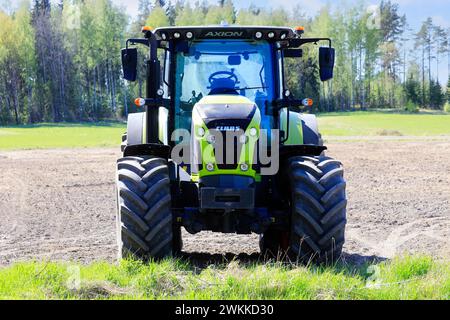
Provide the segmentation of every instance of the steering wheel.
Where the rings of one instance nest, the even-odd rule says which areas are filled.
[[[208,80],[211,86],[215,81],[224,79],[229,80],[233,80],[235,84],[235,85],[239,83],[238,78],[233,72],[234,71],[219,71],[210,75],[209,79]],[[228,77],[217,77],[221,75],[228,75]]]

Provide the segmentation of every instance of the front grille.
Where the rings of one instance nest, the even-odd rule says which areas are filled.
[[[220,170],[233,170],[237,169],[242,148],[242,144],[238,141],[238,137],[234,135],[227,135],[227,132],[223,131],[219,131],[222,135],[223,139],[223,143],[222,150],[223,150],[222,159],[220,159],[220,153],[219,155],[216,148],[216,159],[217,165]]]
[[[245,132],[251,120],[250,118],[246,118],[242,119],[206,119],[205,121],[210,132],[220,133],[222,137],[223,143],[221,150],[222,150],[222,159],[217,151],[218,145],[216,148],[216,159],[217,167],[221,170],[234,170],[238,168],[238,164],[242,148],[243,145],[239,142],[239,136]],[[222,128],[228,128],[228,130],[234,130],[240,128],[238,132],[222,130]],[[231,157],[233,154],[232,160],[228,162],[227,155]]]
[[[218,169],[223,170],[236,170],[238,166],[238,164],[219,164],[217,165]]]

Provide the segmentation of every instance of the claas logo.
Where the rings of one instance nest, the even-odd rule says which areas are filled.
[[[241,130],[242,129],[238,126],[218,126],[216,129],[216,130],[221,131],[236,132]]]

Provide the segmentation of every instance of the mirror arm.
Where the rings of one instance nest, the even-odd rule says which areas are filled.
[[[126,49],[128,49],[129,45],[141,44],[146,46],[149,47],[150,45],[148,39],[140,38],[131,38],[126,41]]]
[[[329,44],[330,49],[332,46],[332,40],[329,38],[300,38],[298,39],[292,39],[290,42],[290,47],[298,48],[299,47],[303,45],[308,43],[312,43],[316,44],[321,41],[327,41]]]
[[[273,102],[273,105],[276,111],[278,111],[284,108],[297,107],[303,106],[303,101],[298,99],[278,99]]]
[[[145,104],[144,105],[148,107],[159,107],[161,106],[167,108],[170,106],[170,99],[163,98],[159,97],[160,98],[147,98],[143,100],[145,100]]]

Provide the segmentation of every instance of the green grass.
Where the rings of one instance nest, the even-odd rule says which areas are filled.
[[[450,135],[450,114],[440,114],[420,113],[416,114],[404,113],[380,112],[348,112],[344,113],[319,114],[319,128],[324,136],[391,136],[427,136]]]
[[[323,267],[286,266],[279,263],[269,264],[240,264],[234,261],[226,265],[212,265],[200,271],[187,262],[168,260],[162,262],[145,264],[133,261],[125,261],[117,265],[100,262],[89,265],[81,265],[66,263],[18,263],[12,266],[0,269],[0,299],[226,299],[388,299],[450,299],[450,264],[446,262],[438,262],[429,257],[419,256],[407,256],[378,264],[374,268],[345,266]]]
[[[341,136],[430,136],[450,135],[450,114],[438,114],[422,113],[416,114],[385,112],[349,112],[345,113],[319,114],[319,127],[324,137]],[[97,124],[47,124],[24,126],[0,127],[0,150],[27,149],[68,148],[81,147],[116,147],[120,145],[122,132],[126,131],[126,125],[117,123],[101,123]]]
[[[5,127],[0,127],[0,150],[25,149],[73,148],[78,147],[118,147],[121,142],[121,137],[126,128],[125,124],[115,123],[81,124],[66,124],[45,124],[25,126]]]

